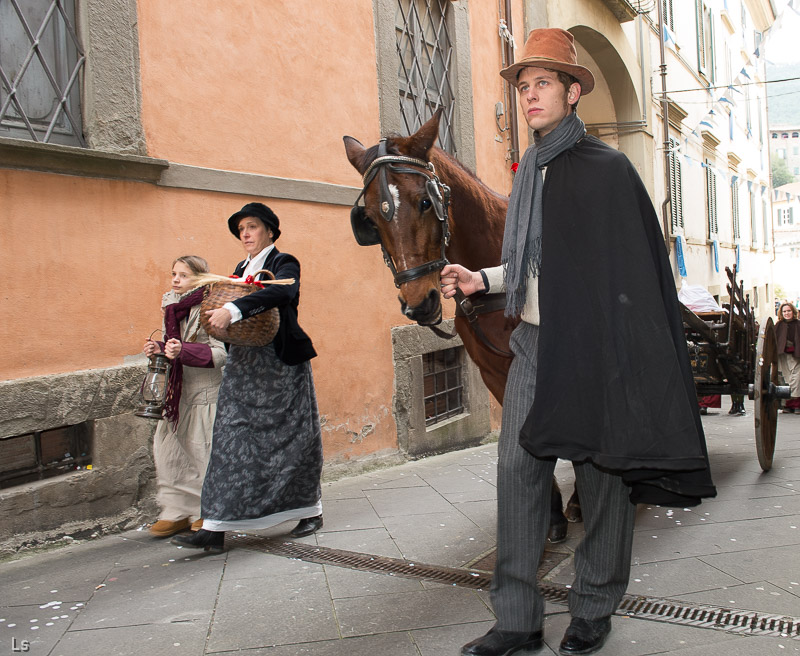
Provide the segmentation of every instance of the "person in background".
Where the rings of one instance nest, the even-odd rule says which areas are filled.
[[[171,362],[163,420],[159,421],[154,436],[153,452],[157,479],[157,501],[160,507],[159,519],[150,528],[150,533],[157,538],[166,538],[190,527],[196,531],[202,523],[200,512],[201,490],[210,452],[213,426],[217,407],[217,394],[226,355],[223,344],[207,334],[200,324],[200,304],[203,298],[203,289],[192,289],[190,282],[193,276],[208,272],[208,266],[204,258],[187,254],[173,261],[171,288],[162,298],[165,342],[146,341],[143,351],[148,357],[162,351]]]
[[[709,395],[698,398],[698,404],[700,408],[700,412],[703,416],[707,414],[707,409],[710,408],[716,409],[721,407],[721,395],[717,394]]]
[[[800,324],[796,307],[788,302],[783,302],[779,308],[779,318],[776,324],[776,333],[779,369],[791,391],[791,398],[786,401],[782,412],[787,414],[800,413]]]
[[[262,269],[270,270],[277,279],[294,279],[291,285],[269,285],[214,310],[207,311],[210,327],[223,331],[233,323],[277,307],[281,319],[274,341],[262,347],[231,345],[221,386],[211,454],[202,492],[203,528],[192,536],[176,536],[172,541],[176,545],[216,552],[224,550],[224,531],[265,529],[289,521],[299,521],[290,534],[296,538],[315,533],[323,524],[320,480],[323,462],[321,428],[310,360],[317,355],[311,340],[299,325],[298,312],[300,281],[300,264],[294,256],[278,251],[274,243],[281,234],[279,219],[270,208],[261,203],[249,203],[228,219],[228,229],[240,241],[248,257],[236,266],[234,275],[245,278],[263,279]]]

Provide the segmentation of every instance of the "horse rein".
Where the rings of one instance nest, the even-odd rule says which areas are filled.
[[[506,358],[514,358],[513,353],[495,346],[485,333],[478,322],[478,315],[504,310],[506,303],[506,296],[505,292],[479,295],[472,297],[466,296],[457,288],[454,298],[456,302],[456,316],[466,318],[471,329],[486,348],[496,355]],[[448,333],[433,325],[427,326],[437,335],[445,339],[453,339],[458,333]]]
[[[392,273],[396,287],[440,270],[449,263],[445,253],[450,241],[448,215],[450,199],[450,188],[439,179],[432,162],[403,155],[391,155],[387,153],[386,138],[379,141],[378,156],[367,168],[362,177],[363,187],[351,210],[351,225],[355,238],[360,245],[380,245],[385,263]],[[357,204],[365,195],[370,184],[377,176],[379,185],[379,213],[384,220],[390,222],[394,218],[396,207],[387,179],[386,168],[392,172],[424,176],[426,180],[426,190],[433,209],[442,227],[440,258],[403,271],[398,272],[375,227],[366,215],[364,207]],[[457,316],[465,317],[474,333],[485,346],[496,355],[511,358],[513,354],[495,346],[484,333],[477,321],[477,315],[500,310],[505,307],[505,294],[487,294],[473,301],[458,289],[454,299],[457,303]],[[433,326],[428,326],[439,336],[449,339],[455,336]]]

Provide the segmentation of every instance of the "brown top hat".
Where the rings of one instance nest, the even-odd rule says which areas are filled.
[[[542,28],[531,31],[525,44],[519,61],[504,69],[499,74],[516,87],[519,72],[524,67],[530,66],[550,69],[568,73],[577,79],[581,87],[581,95],[586,95],[592,91],[595,83],[593,75],[590,70],[577,64],[577,54],[574,45],[574,37],[570,32],[557,28]]]

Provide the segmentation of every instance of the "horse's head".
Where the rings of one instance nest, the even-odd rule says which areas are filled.
[[[343,137],[349,161],[363,177],[363,189],[351,212],[351,223],[356,240],[362,245],[381,244],[387,264],[393,272],[403,313],[420,324],[429,325],[440,323],[442,314],[439,273],[446,263],[444,252],[449,239],[448,217],[449,189],[439,179],[429,159],[429,153],[438,134],[440,110],[414,134],[406,138],[395,136],[383,140],[377,145],[367,149],[353,137]],[[358,205],[363,196],[364,206]]]

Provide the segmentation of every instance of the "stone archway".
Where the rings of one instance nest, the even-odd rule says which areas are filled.
[[[647,128],[647,109],[645,104],[650,90],[642,82],[641,63],[624,38],[613,44],[606,35],[587,25],[577,25],[568,29],[575,37],[579,62],[591,69],[596,79],[596,87],[592,93],[579,101],[579,112],[589,131],[623,152],[630,158],[652,195],[654,186],[653,171],[653,139]]]

